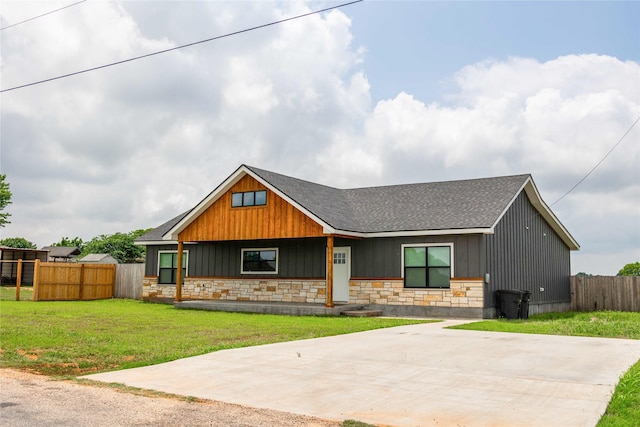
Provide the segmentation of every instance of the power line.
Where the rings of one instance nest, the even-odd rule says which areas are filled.
[[[640,120],[640,115],[622,136],[617,142],[605,155],[591,170],[570,189],[558,199],[549,206],[553,206],[565,197],[581,184],[590,174],[594,172],[615,149],[624,139],[631,131]]]
[[[0,28],[0,31],[19,25],[38,18],[57,12],[62,10],[76,5],[88,1],[86,0],[82,0],[75,3],[54,10],[22,21],[12,24],[2,28]]]
[[[107,64],[79,71],[51,78],[18,86],[6,89],[0,90],[0,93],[11,91],[60,79],[121,64],[176,50],[228,37],[279,24],[289,21],[301,18],[358,3],[364,0],[356,0],[350,2],[307,13],[257,26],[210,38],[195,42],[159,51]]]

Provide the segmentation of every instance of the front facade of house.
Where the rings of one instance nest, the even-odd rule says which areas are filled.
[[[475,180],[340,190],[243,165],[196,207],[142,236],[137,242],[148,246],[142,298],[196,299],[275,302],[320,303],[330,307],[337,303],[356,304],[378,309],[389,315],[449,316],[481,318],[495,316],[495,290],[509,288],[528,290],[533,294],[530,304],[532,312],[566,309],[570,302],[569,284],[570,266],[569,251],[579,246],[541,200],[529,175]]]

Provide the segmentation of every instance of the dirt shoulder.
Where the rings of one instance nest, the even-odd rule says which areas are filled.
[[[47,377],[9,369],[0,369],[0,426],[68,426],[89,425],[93,427],[111,426],[258,426],[311,427],[338,427],[341,423],[277,411],[254,408],[214,401],[197,400],[193,402],[170,396],[150,397],[117,390],[113,388],[96,386],[68,381],[55,380]]]

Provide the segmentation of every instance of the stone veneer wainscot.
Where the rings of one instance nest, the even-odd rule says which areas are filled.
[[[454,279],[450,283],[450,288],[436,288],[428,289],[406,288],[402,279],[376,280],[350,280],[350,303],[370,305],[393,305],[416,306],[471,308],[483,308],[483,280],[474,278],[468,279]]]
[[[245,279],[189,278],[185,278],[182,293],[183,299],[278,302],[319,303],[326,303],[325,280]],[[402,279],[377,280],[351,280],[349,288],[349,303],[368,305],[392,305],[470,308],[483,308],[483,283],[482,279],[452,279],[449,289],[425,289],[405,288]],[[175,298],[175,285],[157,284],[157,277],[145,277],[143,281],[143,299],[152,298]]]
[[[185,278],[182,290],[182,299],[245,301],[279,302],[314,303],[326,303],[326,281],[322,280],[250,279],[191,278]],[[175,285],[157,284],[157,277],[145,277],[143,281],[143,299],[152,298],[175,298]]]

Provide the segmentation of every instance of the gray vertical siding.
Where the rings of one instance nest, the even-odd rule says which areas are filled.
[[[496,227],[495,234],[486,236],[486,259],[487,271],[490,275],[490,281],[485,290],[486,307],[495,307],[495,291],[501,289],[517,289],[529,291],[532,295],[530,304],[570,302],[570,250],[544,219],[538,214],[529,201],[526,195],[523,191],[517,198]]]
[[[484,276],[485,264],[484,249],[482,235],[470,234],[466,235],[426,236],[365,239],[336,239],[335,246],[351,246],[352,277],[361,278],[400,278],[402,274],[402,244],[431,243],[453,243],[454,259],[454,277],[466,278],[473,277],[480,277]]]
[[[277,275],[269,275],[269,277],[308,278],[324,278],[326,261],[326,239],[322,238],[307,239],[240,241],[208,242],[194,244],[185,244],[184,248],[189,252],[188,265],[188,273],[190,277],[241,277],[241,250],[248,248],[267,248],[276,247],[279,251],[279,271]],[[147,250],[145,275],[154,276],[158,275],[158,251],[176,250],[178,245],[148,245]],[[255,275],[245,275],[249,277],[258,277]]]
[[[189,276],[214,277],[240,277],[241,248],[262,248],[277,247],[279,251],[279,273],[272,277],[303,278],[324,278],[326,266],[326,238],[303,239],[211,242],[184,245],[189,254]],[[429,243],[454,243],[454,276],[467,278],[472,277],[483,277],[485,269],[483,235],[472,235],[404,237],[365,239],[335,239],[335,247],[351,246],[351,276],[359,278],[398,278],[402,277],[401,264],[401,256],[402,244]],[[175,245],[150,246],[147,249],[147,258],[145,275],[156,276],[158,271],[158,250],[177,250]]]

